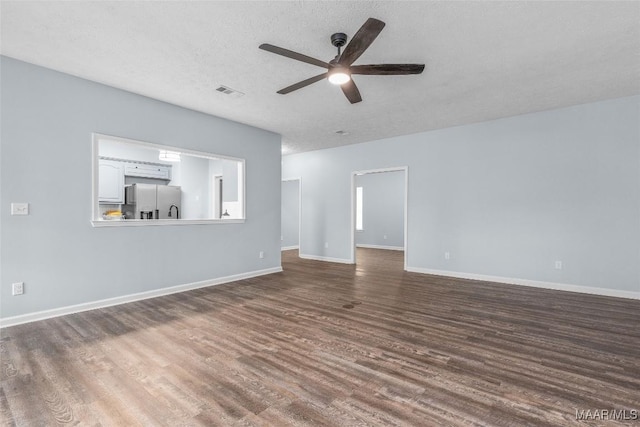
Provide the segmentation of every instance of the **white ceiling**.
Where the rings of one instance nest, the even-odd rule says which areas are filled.
[[[1,54],[186,107],[283,134],[283,153],[293,153],[436,129],[640,93],[640,2],[514,2],[368,2],[271,1],[267,2],[169,2],[125,1],[115,2],[1,1]],[[345,32],[350,38],[370,16],[384,21],[387,27],[355,64],[380,63],[426,63],[425,73],[413,76],[354,76],[364,101],[351,106],[338,87],[322,81],[287,95],[278,95],[275,91],[322,72],[320,68],[259,50],[260,43],[270,43],[327,61],[337,54],[328,37],[335,32]],[[236,99],[215,91],[222,84],[247,94]]]

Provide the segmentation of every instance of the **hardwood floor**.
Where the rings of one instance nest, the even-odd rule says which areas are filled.
[[[576,411],[625,410],[627,418],[640,408],[640,301],[439,277],[402,272],[402,252],[358,249],[358,267],[299,259],[295,251],[283,252],[283,273],[3,329],[0,333],[1,378],[0,411],[3,425],[33,426],[66,424],[115,426],[152,425],[337,425],[455,426],[460,425],[532,426],[593,425],[638,425],[638,420],[576,422]]]

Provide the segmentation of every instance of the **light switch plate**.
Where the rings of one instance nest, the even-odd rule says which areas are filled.
[[[11,215],[29,215],[29,204],[27,203],[11,203]]]
[[[24,294],[24,283],[22,282],[12,283],[12,295],[15,296]]]

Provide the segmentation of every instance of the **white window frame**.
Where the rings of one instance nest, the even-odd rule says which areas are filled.
[[[355,231],[364,231],[363,222],[363,187],[359,185],[356,189],[356,208]]]

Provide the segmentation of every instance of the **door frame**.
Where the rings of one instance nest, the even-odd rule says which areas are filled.
[[[213,175],[213,190],[212,213],[212,217],[215,219],[222,219],[223,194],[223,175]]]
[[[369,174],[400,171],[404,172],[404,240],[404,262],[403,269],[407,272],[408,252],[408,195],[409,181],[408,166],[401,166],[395,167],[374,169],[355,171],[351,171],[351,210],[350,233],[351,240],[350,249],[351,253],[350,264],[356,264],[356,226],[356,176]]]
[[[301,222],[302,224],[302,181],[301,177],[292,177],[290,178],[285,178],[281,179],[281,183],[284,182],[298,181],[298,248],[299,254],[301,253],[302,241],[302,236],[301,232],[302,228]],[[282,239],[280,244],[282,249]],[[280,234],[282,237],[282,229]],[[281,219],[282,217],[282,211],[281,213]]]

